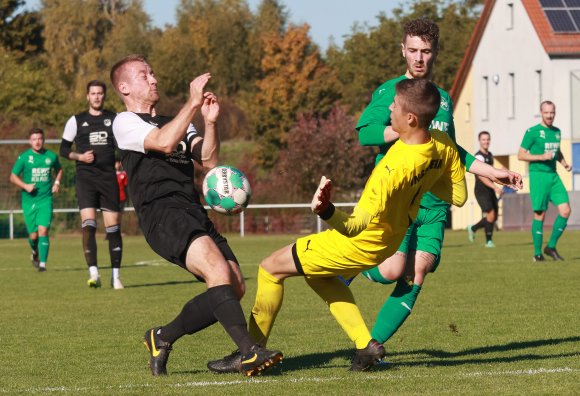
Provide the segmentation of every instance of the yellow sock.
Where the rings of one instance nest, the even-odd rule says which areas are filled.
[[[354,297],[348,286],[335,277],[330,278],[305,278],[310,287],[326,302],[329,307],[331,313],[339,324],[355,344],[357,349],[364,349],[368,344],[371,339],[370,333],[355,302]]]
[[[260,266],[258,273],[258,280],[256,297],[249,321],[249,332],[251,337],[257,342],[265,347],[272,327],[282,304],[284,291],[284,285],[283,280],[278,279],[269,273]]]

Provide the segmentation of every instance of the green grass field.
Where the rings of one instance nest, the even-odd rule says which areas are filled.
[[[285,302],[268,345],[285,351],[284,363],[261,377],[247,378],[240,375],[214,375],[206,370],[206,361],[229,353],[236,348],[219,325],[177,341],[168,364],[169,377],[152,378],[147,367],[148,356],[141,340],[145,329],[171,321],[185,302],[205,288],[177,266],[159,259],[140,237],[125,237],[123,281],[127,289],[115,291],[108,286],[109,268],[103,264],[104,288],[95,291],[86,287],[87,274],[79,236],[53,236],[48,272],[36,273],[29,262],[29,250],[26,240],[0,241],[0,338],[3,352],[0,367],[0,393],[169,395],[176,394],[347,394],[580,394],[580,297],[578,286],[580,278],[580,231],[567,231],[558,247],[566,262],[533,264],[531,238],[528,232],[496,232],[496,249],[485,249],[481,242],[483,235],[471,246],[463,232],[447,233],[443,260],[437,272],[429,276],[410,319],[386,345],[390,366],[365,373],[348,373],[353,346],[318,298],[299,277],[286,281]],[[290,236],[229,237],[247,278],[248,292],[242,303],[248,313],[255,293],[258,260],[294,239]],[[368,325],[393,287],[377,285],[360,277],[351,285]],[[108,252],[100,234],[99,247],[100,263],[108,263]]]

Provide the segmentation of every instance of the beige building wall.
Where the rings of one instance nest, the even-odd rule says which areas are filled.
[[[529,192],[527,163],[517,160],[517,152],[526,129],[540,122],[539,105],[541,100],[550,99],[555,102],[557,111],[555,125],[562,130],[562,154],[571,165],[571,137],[570,74],[572,70],[580,70],[580,59],[551,59],[546,53],[521,3],[508,0],[497,0],[475,55],[463,87],[454,106],[454,117],[457,142],[469,152],[474,153],[478,149],[477,136],[480,131],[487,130],[491,135],[490,150],[496,158],[496,167],[506,167],[523,175],[524,184],[523,193]],[[463,208],[452,207],[452,229],[463,229],[481,219],[481,211],[473,194],[475,178],[472,174],[466,174],[469,198]],[[572,174],[558,164],[558,172],[568,191],[572,190]],[[498,227],[502,227],[501,200]],[[506,10],[513,10],[513,19],[509,18]]]

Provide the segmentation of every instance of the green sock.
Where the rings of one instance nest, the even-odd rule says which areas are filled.
[[[561,236],[566,228],[568,219],[560,216],[561,215],[558,215],[554,222],[551,236],[549,241],[547,245],[550,248],[555,248],[558,241]]]
[[[533,219],[532,224],[532,233],[534,249],[534,255],[536,256],[542,254],[543,232],[543,221]]]
[[[374,267],[369,270],[363,271],[362,274],[371,281],[383,284],[390,284],[395,282],[395,281],[384,278],[380,272],[378,266],[377,266],[375,267]]]
[[[28,242],[33,252],[38,252],[38,239],[34,239],[28,238]]]
[[[387,341],[399,328],[405,321],[410,314],[416,300],[421,289],[420,285],[410,285],[404,280],[400,279],[391,295],[384,304],[379,313],[370,335],[381,344]]]
[[[48,255],[49,251],[50,243],[48,235],[46,236],[40,236],[39,239],[39,261],[42,262],[47,262]]]

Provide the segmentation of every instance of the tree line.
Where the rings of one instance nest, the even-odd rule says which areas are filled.
[[[206,70],[212,73],[211,89],[219,96],[222,107],[219,126],[224,161],[239,167],[249,175],[255,190],[254,202],[275,202],[308,199],[322,174],[335,178],[338,198],[353,199],[363,186],[373,164],[372,152],[359,146],[354,125],[373,92],[382,82],[402,74],[405,69],[400,50],[403,24],[410,19],[425,17],[438,22],[441,32],[441,49],[433,79],[444,89],[450,89],[480,11],[482,0],[409,0],[393,10],[392,15],[378,14],[374,26],[354,25],[341,48],[332,43],[324,54],[312,40],[307,26],[290,23],[288,10],[280,0],[263,0],[253,13],[246,0],[181,0],[176,12],[176,24],[154,28],[141,0],[42,0],[39,11],[21,11],[25,0],[0,0],[0,130],[0,139],[25,139],[30,126],[43,127],[50,137],[59,138],[68,116],[86,109],[85,88],[87,80],[98,79],[108,82],[109,69],[117,60],[131,53],[145,54],[154,67],[162,96],[158,111],[162,114],[175,114],[184,101],[189,81]],[[110,93],[106,106],[118,112],[123,109],[120,99]]]

